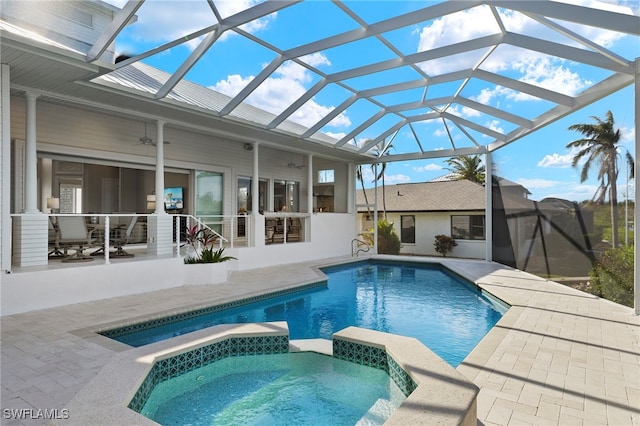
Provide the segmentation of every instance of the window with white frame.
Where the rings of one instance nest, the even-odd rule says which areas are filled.
[[[318,173],[318,183],[333,183],[334,181],[334,170],[332,169],[328,169],[324,170],[319,170]]]
[[[401,215],[401,243],[415,243],[415,215]]]
[[[472,240],[485,240],[485,215],[451,215],[451,237],[455,239]]]

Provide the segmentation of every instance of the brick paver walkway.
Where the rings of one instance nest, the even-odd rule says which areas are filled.
[[[481,388],[478,401],[478,422],[487,425],[599,424],[620,425],[640,425],[640,318],[632,314],[632,310],[552,282],[494,264],[482,262],[447,260],[447,264],[513,306],[498,324],[457,369]],[[106,323],[119,322],[223,302],[231,299],[315,281],[319,278],[309,263],[232,273],[229,283],[212,286],[190,286],[2,317],[1,322],[2,425],[43,424],[42,420],[11,420],[11,409],[58,409],[61,416],[65,406],[116,352],[127,349],[122,345],[89,331]],[[73,424],[73,413],[69,413],[69,424]]]

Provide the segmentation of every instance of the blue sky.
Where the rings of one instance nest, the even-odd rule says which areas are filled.
[[[579,183],[580,171],[570,166],[572,153],[564,146],[582,135],[566,130],[571,124],[592,122],[591,116],[602,117],[610,109],[622,134],[622,147],[634,155],[634,95],[631,86],[493,153],[498,175],[525,185],[537,200],[550,196],[579,201],[591,198],[596,190],[595,167],[588,181]],[[118,53],[135,54],[188,34],[213,23],[211,10],[205,1],[175,1],[148,0],[138,12],[139,21],[127,29],[117,40]],[[234,96],[274,58],[274,52],[237,35],[225,33],[187,74],[187,79],[229,95]],[[243,29],[284,50],[355,28],[357,24],[343,13],[334,14],[335,4],[319,0],[288,8],[247,24]],[[569,95],[578,93],[604,77],[603,71],[541,55],[532,57],[531,53],[509,46],[501,46],[481,65],[484,69]],[[468,14],[459,13],[385,34],[405,55],[496,33],[496,25],[485,10],[479,8]],[[320,77],[293,62],[285,62],[246,101],[276,115],[317,82]],[[394,57],[380,48],[380,40],[368,39],[353,45],[338,47],[303,57],[305,62],[328,74],[349,67],[382,61]],[[551,107],[547,102],[498,87],[483,87],[472,82],[464,89],[470,99],[532,119]],[[447,173],[446,159],[430,159],[408,162],[388,163],[386,184],[428,181]],[[337,87],[328,87],[303,106],[291,119],[306,125],[312,125],[351,94]],[[424,7],[424,1],[347,1],[348,6],[369,23],[385,19],[394,14]],[[640,57],[639,39],[594,29],[572,28],[578,33],[627,58]],[[339,115],[321,131],[340,138],[376,111],[364,101]],[[174,71],[193,50],[200,40],[194,40],[147,59],[147,63],[169,72]],[[432,123],[419,123],[415,125],[421,143],[429,150],[450,148],[452,142],[443,128]],[[464,68],[467,62],[480,60],[484,52],[478,51],[443,61],[433,60],[420,66],[436,75]],[[414,78],[406,67],[350,81],[352,87],[367,87],[375,77],[383,85]],[[504,14],[502,18],[507,30],[535,36],[541,28],[539,24],[516,14]],[[508,133],[515,125],[456,106],[450,113],[484,122],[485,127]],[[640,1],[571,1],[599,8],[621,10],[639,16]],[[394,137],[392,154],[415,150],[415,137],[406,126]],[[229,0],[216,3],[222,16],[230,16],[256,3],[252,0]],[[393,126],[393,118],[385,118],[357,137],[354,143],[376,136],[376,131]],[[428,98],[451,94],[452,86],[443,84],[429,89]],[[471,141],[454,128],[450,134],[456,146],[472,146]],[[624,162],[620,162],[619,198],[623,199],[626,188]],[[419,93],[396,94],[398,103],[403,102],[402,96],[420,96]],[[112,5],[123,6],[124,0],[111,0]],[[486,135],[472,134],[484,143]],[[633,198],[635,192],[632,185],[629,195]]]

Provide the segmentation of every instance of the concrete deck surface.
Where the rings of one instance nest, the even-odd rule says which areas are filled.
[[[512,305],[507,313],[457,369],[479,387],[478,406],[479,425],[640,425],[640,319],[630,309],[562,285],[493,263],[447,259],[444,264]],[[347,259],[328,259],[322,262],[308,262],[232,273],[228,282],[220,285],[189,286],[1,317],[1,343],[2,425],[25,425],[46,424],[43,419],[16,419],[12,410],[31,409],[33,415],[44,409],[57,409],[59,415],[69,415],[68,423],[73,424],[73,413],[62,411],[80,389],[88,383],[114,355],[129,347],[91,332],[107,324],[124,323],[213,304],[317,281],[321,277],[315,268]]]

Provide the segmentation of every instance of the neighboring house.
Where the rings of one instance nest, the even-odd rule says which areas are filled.
[[[452,236],[458,244],[450,255],[456,257],[485,259],[485,208],[486,196],[484,186],[467,180],[438,180],[430,182],[390,185],[385,185],[385,196],[387,220],[393,223],[401,241],[401,253],[412,255],[431,255],[438,256],[434,246],[435,236],[441,234]],[[366,231],[373,228],[373,210],[367,212],[363,190],[358,190],[357,195],[359,230]],[[377,201],[379,218],[383,218],[382,187],[377,187]],[[369,203],[375,203],[375,189],[366,189]]]
[[[551,275],[587,275],[594,260],[589,234],[594,226],[592,214],[571,201],[549,197],[539,201],[529,200],[530,192],[522,185],[501,177],[493,177],[493,228],[492,255],[494,259],[513,267],[535,273]],[[427,182],[385,186],[385,200],[387,221],[392,222],[401,242],[401,253],[411,255],[430,255],[439,256],[434,247],[435,236],[441,234],[453,237],[457,243],[450,256],[455,257],[484,259],[486,254],[485,207],[486,195],[485,186],[466,180],[457,180],[457,175],[452,173]],[[364,233],[373,229],[373,206],[368,212],[363,191],[359,190],[357,195],[359,230]],[[377,187],[378,218],[384,218],[382,187]],[[374,188],[367,190],[367,200],[372,206],[376,201]]]

